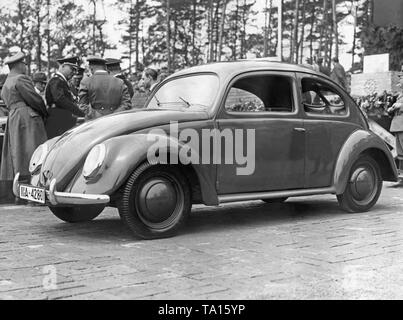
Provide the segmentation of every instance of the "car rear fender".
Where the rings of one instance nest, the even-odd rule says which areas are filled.
[[[334,185],[336,194],[342,194],[344,191],[348,182],[350,171],[355,161],[363,154],[368,154],[376,160],[380,167],[383,180],[388,181],[397,181],[398,178],[397,169],[392,155],[386,144],[375,134],[364,130],[357,130],[351,134],[344,144],[338,156],[334,173],[333,184]]]
[[[163,154],[169,154],[168,163],[173,164],[169,160],[173,158],[179,159],[183,158],[181,152],[183,145],[177,140],[164,134],[134,134],[132,135],[122,136],[109,139],[102,143],[106,146],[106,157],[104,163],[104,169],[98,178],[93,181],[86,181],[82,175],[81,170],[77,174],[74,180],[69,186],[67,191],[75,193],[102,194],[111,195],[125,183],[135,168],[145,161],[148,161],[147,154],[150,148],[155,142],[157,138],[161,147],[158,148],[160,159]],[[208,205],[218,205],[218,200],[215,185],[215,177],[210,173],[211,169],[208,165],[190,164],[193,168],[198,178],[201,190],[202,202]],[[181,159],[178,163],[183,163]],[[162,145],[171,147],[162,147]],[[164,161],[158,162],[164,164]]]

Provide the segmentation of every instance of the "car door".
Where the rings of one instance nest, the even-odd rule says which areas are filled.
[[[224,194],[293,189],[304,187],[305,138],[303,121],[300,117],[297,102],[297,88],[295,74],[290,72],[268,72],[257,72],[240,75],[231,82],[227,89],[225,100],[217,117],[217,124],[219,131],[226,141],[221,143],[217,148],[221,155],[230,154],[225,144],[234,146],[234,159],[233,163],[221,161],[217,166],[218,194]],[[233,141],[228,142],[227,137],[232,135]],[[248,161],[236,161],[243,157]],[[253,173],[251,169],[253,165]]]
[[[321,77],[300,73],[302,74],[298,74],[304,119],[304,126],[306,130],[306,135],[305,182],[305,188],[329,187],[332,184],[333,174],[337,158],[341,148],[346,140],[359,126],[350,120],[351,116],[347,94],[331,82]]]

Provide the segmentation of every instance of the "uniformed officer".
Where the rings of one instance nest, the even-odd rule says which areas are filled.
[[[131,99],[133,97],[134,91],[133,86],[131,83],[122,72],[120,64],[122,60],[111,58],[107,58],[106,60],[106,64],[108,72],[112,75],[118,78],[123,80],[128,89],[129,94]]]
[[[60,65],[58,70],[49,81],[46,87],[45,94],[46,99],[49,109],[49,116],[46,122],[46,128],[49,139],[61,135],[68,130],[72,128],[76,125],[77,117],[82,117],[84,116],[83,112],[79,109],[69,86],[69,82],[75,74],[78,67],[78,61],[77,57],[69,57],[56,60]]]
[[[3,146],[0,173],[0,180],[9,182],[12,181],[16,173],[20,173],[21,180],[28,181],[30,177],[29,166],[30,158],[37,147],[47,140],[44,121],[47,116],[47,112],[45,104],[42,98],[35,90],[31,78],[26,75],[25,53],[20,52],[15,55],[7,59],[5,63],[8,64],[10,71],[4,84],[1,92],[1,96],[9,111]]]
[[[80,83],[83,78],[84,73],[85,69],[81,67],[78,67],[77,70],[76,74],[73,76],[69,83],[71,91],[73,95],[77,102],[78,102],[78,95],[79,87]]]
[[[92,75],[92,76],[85,78],[81,81],[79,92],[79,107],[85,113],[87,121],[89,120],[113,113],[131,109],[130,95],[129,95],[127,87],[122,80],[110,75],[106,69],[106,60],[100,57],[92,56],[87,58]]]
[[[34,86],[35,90],[42,98],[45,102],[45,96],[44,98],[45,92],[45,90],[47,82],[47,77],[45,73],[43,72],[37,72],[33,74],[32,79]]]

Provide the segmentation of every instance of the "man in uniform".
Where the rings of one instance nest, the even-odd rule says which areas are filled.
[[[87,120],[98,118],[102,116],[117,112],[123,111],[131,109],[130,95],[129,95],[127,87],[122,80],[110,75],[106,69],[106,60],[100,57],[91,56],[87,58],[92,75],[92,76],[85,78],[81,81],[79,92],[79,104],[80,108],[85,114]]]
[[[78,103],[78,94],[80,83],[83,78],[84,73],[85,69],[81,67],[78,67],[77,72],[70,81],[69,84],[70,88],[74,98]]]
[[[45,102],[45,96],[44,98],[45,92],[45,90],[47,81],[47,77],[45,73],[41,72],[37,72],[33,74],[32,79],[34,86],[35,90],[44,100]]]
[[[126,86],[127,86],[130,97],[131,98],[133,97],[134,91],[133,87],[131,83],[122,72],[120,64],[121,62],[119,59],[109,58],[106,59],[106,64],[108,72],[112,75],[120,79],[122,79]]]
[[[76,57],[70,57],[57,60],[60,65],[58,70],[55,74],[49,81],[45,91],[45,95],[49,110],[49,116],[46,122],[46,129],[49,139],[61,135],[68,130],[75,126],[76,124],[77,117],[82,117],[84,116],[83,112],[79,109],[69,86],[69,82],[76,72],[78,66]]]
[[[9,111],[4,140],[0,171],[0,180],[3,186],[7,185],[10,191],[14,176],[19,172],[22,181],[29,181],[30,177],[29,166],[30,159],[36,148],[47,140],[44,121],[47,116],[47,112],[45,104],[40,95],[36,93],[30,77],[26,75],[25,53],[20,52],[15,55],[7,59],[5,63],[8,64],[10,71],[4,84],[1,92],[1,96]]]
[[[336,57],[334,58],[333,59],[333,65],[334,65],[330,75],[331,79],[335,81],[337,83],[343,88],[347,90],[347,82],[346,73],[344,67],[339,63],[339,59]]]

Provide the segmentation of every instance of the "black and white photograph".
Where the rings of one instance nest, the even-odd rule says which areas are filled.
[[[251,301],[308,300],[403,300],[403,0],[0,0],[0,300],[153,300],[146,318],[249,318],[259,305],[249,305]]]

